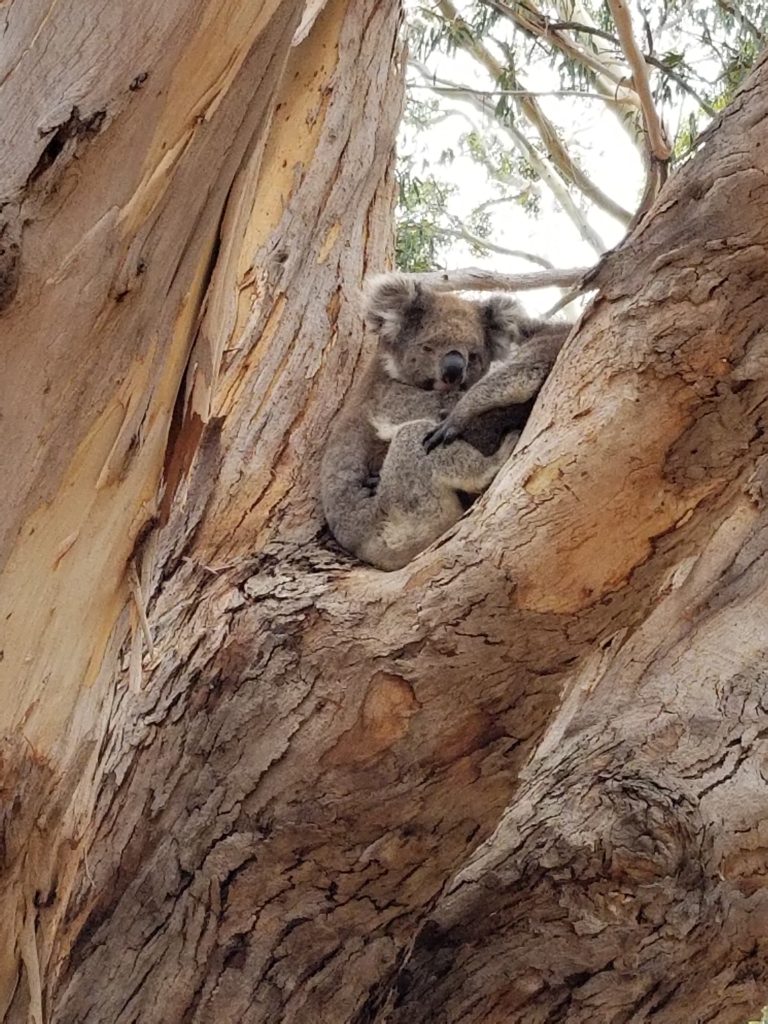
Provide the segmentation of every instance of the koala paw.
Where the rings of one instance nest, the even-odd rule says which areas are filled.
[[[428,453],[440,445],[448,445],[457,439],[460,434],[460,429],[448,420],[444,420],[423,439],[423,446]]]

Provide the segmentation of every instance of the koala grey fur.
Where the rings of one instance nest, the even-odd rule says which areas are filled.
[[[448,293],[435,293],[396,273],[374,277],[366,288],[366,320],[378,336],[377,351],[348,400],[331,433],[321,467],[321,500],[329,527],[340,544],[361,559],[387,571],[402,567],[458,520],[465,509],[458,491],[474,496],[485,489],[511,453],[524,420],[522,404],[499,413],[495,402],[487,414],[472,406],[463,427],[467,438],[439,438],[429,451],[423,442],[456,405],[484,380],[491,363],[509,358],[513,342],[519,341],[530,323],[514,300],[504,295],[475,303]],[[438,445],[451,440],[450,448]]]
[[[550,323],[525,317],[518,325],[523,343],[458,399],[444,419],[424,440],[425,449],[430,452],[438,446],[452,444],[459,436],[475,444],[476,434],[487,435],[489,430],[522,429],[535,400],[573,326],[568,322]]]

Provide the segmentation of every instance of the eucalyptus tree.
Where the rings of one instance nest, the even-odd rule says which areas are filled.
[[[715,125],[588,282],[595,296],[541,396],[516,455],[466,519],[404,569],[389,575],[356,563],[332,544],[319,511],[317,471],[330,423],[369,351],[356,301],[363,276],[393,259],[394,152],[404,73],[398,0],[136,0],[28,0],[5,5],[0,105],[9,143],[1,151],[0,325],[3,501],[0,527],[0,920],[0,1017],[9,1024],[326,1024],[597,1021],[741,1023],[760,1010],[768,980],[766,637],[768,633],[768,297],[768,61],[760,59]],[[592,87],[648,151],[665,143],[652,109],[616,82],[616,47],[598,33],[548,28],[600,55]],[[581,210],[587,169],[569,171],[526,127],[531,149]],[[533,162],[478,132],[477,144],[515,183],[533,182]],[[537,279],[573,286],[581,268],[536,268]],[[758,10],[739,5],[739,33],[761,32]],[[439,274],[441,287],[510,283]],[[523,137],[523,113],[504,121]]]
[[[759,0],[741,3],[677,0],[640,3],[635,12],[639,53],[648,82],[650,102],[659,113],[666,146],[653,145],[643,123],[641,76],[626,58],[609,3],[590,0],[467,0],[438,0],[408,5],[410,60],[399,184],[398,261],[402,269],[421,270],[445,266],[458,241],[465,241],[470,255],[517,256],[543,265],[551,261],[553,245],[531,228],[536,247],[526,252],[499,239],[517,209],[538,217],[543,204],[552,209],[546,233],[582,240],[585,261],[598,257],[651,202],[666,174],[689,159],[703,130],[726,104],[754,61],[768,33],[768,6]],[[452,165],[460,154],[478,165],[472,182],[459,191]]]

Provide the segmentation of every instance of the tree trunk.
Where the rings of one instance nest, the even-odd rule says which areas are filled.
[[[0,1003],[5,1021],[65,1024],[254,1024],[260,1022],[743,1021],[765,998],[768,859],[764,674],[768,533],[764,503],[768,244],[768,62],[762,62],[700,153],[665,188],[650,215],[596,273],[597,296],[544,391],[516,457],[467,519],[403,571],[386,575],[346,559],[322,531],[315,476],[328,426],[360,361],[362,332],[354,295],[366,268],[380,269],[389,251],[392,146],[402,89],[397,1],[236,3],[182,0],[91,8],[34,1],[8,8],[3,106],[16,140],[3,159],[3,473],[13,483],[1,532],[4,702],[1,914],[11,940],[0,952]]]

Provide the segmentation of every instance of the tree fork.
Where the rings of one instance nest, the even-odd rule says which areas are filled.
[[[214,203],[184,283],[174,273],[152,285],[206,293],[163,361],[176,394],[187,373],[172,448],[202,439],[163,528],[143,552],[147,619],[156,651],[139,698],[128,692],[117,651],[127,632],[119,585],[148,506],[131,473],[111,476],[94,521],[131,527],[123,559],[99,561],[96,569],[118,592],[104,614],[107,642],[88,625],[89,656],[101,669],[84,684],[82,667],[60,666],[44,692],[58,700],[41,726],[31,671],[21,675],[18,719],[35,737],[10,744],[5,786],[27,806],[5,828],[4,894],[16,942],[0,965],[8,1021],[156,1022],[386,1019],[387,1013],[481,1020],[534,1010],[545,1019],[570,999],[594,1012],[615,913],[622,950],[640,947],[646,922],[633,922],[631,907],[651,908],[697,954],[721,906],[730,914],[716,972],[692,974],[679,996],[662,986],[634,1011],[650,1019],[663,996],[670,1016],[704,996],[713,1020],[734,1020],[726,979],[733,978],[739,1007],[756,995],[761,966],[729,940],[762,923],[762,798],[746,785],[758,775],[757,635],[763,636],[761,462],[765,395],[766,63],[761,64],[699,156],[667,186],[648,218],[598,272],[599,294],[542,395],[516,458],[466,521],[399,574],[382,574],[344,559],[322,537],[313,481],[328,424],[355,370],[362,342],[352,291],[370,261],[384,262],[391,183],[386,174],[402,81],[391,75],[397,5],[329,3],[291,54],[289,44],[299,11],[270,40],[286,69],[262,96],[268,109],[231,168],[228,209]],[[491,909],[479,893],[498,882],[502,928],[466,968],[473,910]],[[69,533],[54,548],[70,589],[94,567]],[[538,923],[540,973],[513,945],[522,913]],[[703,631],[718,615],[715,650],[735,664],[722,689],[703,670],[712,653]],[[634,964],[630,957],[615,970],[616,1019],[627,1013]],[[311,128],[300,163],[284,166],[296,123]],[[197,221],[181,179],[170,186],[187,229]],[[198,183],[219,180],[220,168],[192,148]],[[150,417],[135,445],[168,435],[171,400],[160,432]],[[429,948],[455,971],[451,988],[423,955]],[[70,653],[66,627],[53,618],[49,642]],[[157,314],[159,292],[134,292],[138,308]],[[653,979],[674,963],[666,934]],[[73,431],[87,411],[72,408],[61,413]],[[501,958],[508,958],[508,990],[497,984]],[[595,905],[580,898],[594,869]],[[149,477],[156,484],[164,450],[158,445]],[[571,926],[554,936],[551,907]],[[703,878],[703,911],[689,902]],[[244,71],[243,93],[265,54]],[[60,513],[65,495],[54,491],[49,508]],[[637,855],[647,833],[660,842]],[[661,895],[677,910],[665,918]]]
[[[735,194],[764,195],[768,133],[768,62],[764,57],[701,153],[664,190],[645,225],[601,265],[596,282],[601,291],[580,335],[587,346],[605,313],[628,326],[623,342],[637,358],[642,331],[659,379],[675,375],[696,393],[686,426],[663,459],[665,480],[719,480],[696,513],[654,540],[651,558],[630,577],[638,593],[645,573],[673,558],[653,585],[655,601],[634,624],[619,618],[570,677],[562,705],[522,776],[519,788],[493,836],[473,854],[439,900],[390,978],[372,992],[355,1022],[488,1021],[650,1021],[666,1024],[692,1019],[738,1024],[759,1012],[768,985],[766,867],[768,851],[763,824],[768,808],[764,680],[765,632],[768,625],[766,474],[766,300],[760,283],[766,267],[767,220],[748,228],[743,212],[730,209]],[[682,303],[673,337],[663,325],[671,294]],[[572,505],[574,498],[566,475],[560,499]],[[722,470],[728,462],[734,474],[724,488]],[[566,522],[579,512],[552,511]]]
[[[760,432],[766,392],[758,369],[764,317],[765,224],[758,212],[724,201],[723,180],[762,189],[763,64],[701,156],[665,191],[652,218],[600,271],[600,295],[542,398],[519,455],[476,512],[447,539],[395,577],[338,565],[312,543],[270,542],[258,562],[212,575],[194,560],[167,580],[152,615],[155,633],[172,637],[176,656],[153,674],[137,740],[142,752],[120,750],[105,775],[130,780],[104,791],[89,860],[99,898],[74,942],[73,969],[62,986],[63,1018],[109,1019],[118,1009],[96,985],[122,943],[141,950],[117,993],[136,985],[142,1020],[152,1021],[160,991],[193,1020],[352,1019],[380,988],[380,979],[406,950],[418,921],[475,845],[490,834],[510,796],[519,768],[545,736],[530,772],[559,732],[567,770],[558,775],[544,759],[541,799],[516,798],[508,813],[512,822],[527,811],[532,829],[553,831],[553,872],[573,859],[546,809],[569,799],[556,779],[574,777],[574,792],[616,794],[593,802],[606,813],[592,826],[622,850],[622,899],[657,875],[675,903],[668,876],[712,877],[712,862],[692,858],[692,825],[675,825],[676,799],[697,822],[696,798],[645,751],[633,773],[617,708],[588,697],[599,682],[627,703],[651,666],[657,630],[683,629],[687,575],[697,581],[696,553],[736,516],[750,536],[761,514],[744,490],[763,450]],[[653,820],[661,850],[681,828],[678,854],[638,856],[622,839],[639,835],[624,809],[634,787],[647,794],[634,816]],[[583,715],[601,736],[610,720],[619,738],[594,756],[577,726]],[[597,958],[573,954],[578,966],[551,989],[557,1000],[579,984]],[[574,802],[571,837],[586,834],[587,796]],[[661,690],[638,711],[656,722],[660,704],[673,700]],[[632,680],[610,667],[640,649]],[[451,1003],[427,1002],[418,989],[425,1019],[438,1010],[454,1018]],[[650,733],[667,758],[675,735]],[[681,736],[699,704],[679,708]],[[607,908],[617,882],[608,870],[603,883]],[[305,778],[308,763],[319,767],[316,784]],[[748,122],[750,142],[733,154]],[[563,719],[552,716],[564,689]],[[586,782],[573,774],[583,756]]]

